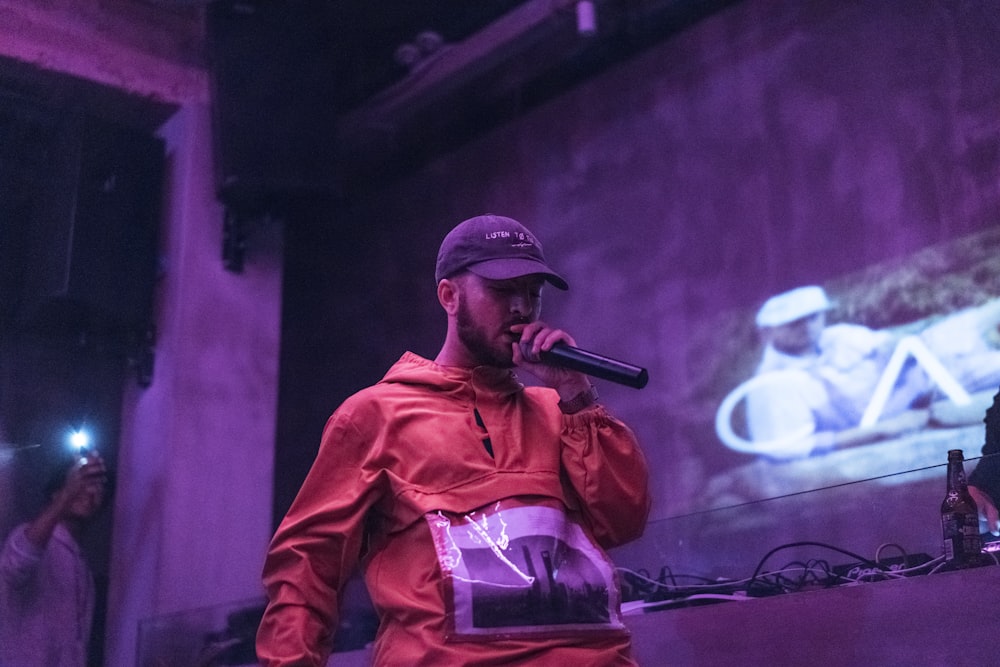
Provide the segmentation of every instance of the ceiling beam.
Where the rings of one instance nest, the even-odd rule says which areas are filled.
[[[592,76],[610,64],[629,57],[740,0],[645,0],[639,3],[622,0],[595,0],[596,31],[583,31],[577,20],[577,0],[529,0],[459,43],[447,45],[416,64],[408,76],[337,119],[337,141],[345,176],[345,189],[350,190],[352,176],[361,187],[397,168],[417,167],[429,157],[449,149],[540,102]]]
[[[338,119],[338,137],[345,154],[363,162],[382,161],[387,151],[392,152],[453,123],[481,103],[486,103],[514,89],[560,62],[578,47],[575,7],[577,0],[529,0],[459,43],[445,45],[415,66],[407,77],[374,96],[363,105]]]

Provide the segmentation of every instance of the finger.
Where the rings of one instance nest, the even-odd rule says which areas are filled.
[[[512,344],[512,361],[515,366],[521,366],[524,362],[524,357],[522,353],[521,346],[519,341],[514,341]]]
[[[571,336],[561,329],[549,329],[540,333],[536,338],[536,344],[539,350],[551,350],[554,345],[558,343],[564,343],[571,346],[575,346],[575,341]]]
[[[531,363],[538,363],[540,359],[537,352],[534,339],[522,339],[518,344],[521,360]]]
[[[95,470],[86,471],[80,478],[80,485],[84,487],[95,487],[103,486],[107,480],[107,475],[105,469],[93,469]]]
[[[537,321],[533,322],[515,324],[511,326],[511,330],[516,333],[519,332],[521,341],[530,341],[535,337],[540,329],[544,328],[544,323]]]
[[[521,325],[514,325],[521,328],[518,344],[522,359],[535,363],[539,362],[538,353],[537,340],[540,333],[546,326],[542,323],[538,321]]]
[[[106,467],[102,464],[96,464],[93,463],[82,466],[79,470],[80,475],[85,478],[90,478],[104,476],[106,472]]]

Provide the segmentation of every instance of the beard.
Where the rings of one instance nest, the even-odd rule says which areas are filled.
[[[456,319],[458,338],[469,352],[478,365],[502,368],[513,368],[513,352],[509,345],[505,347],[494,342],[483,328],[476,324],[463,300],[459,302]]]

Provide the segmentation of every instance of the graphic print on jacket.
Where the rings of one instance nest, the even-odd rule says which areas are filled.
[[[601,550],[594,546],[581,528],[558,507],[528,504],[509,498],[465,514],[439,512],[429,513],[425,517],[431,530],[445,586],[445,604],[451,630],[449,640],[486,640],[504,638],[577,634],[581,631],[626,632],[618,611],[620,598],[613,567]]]

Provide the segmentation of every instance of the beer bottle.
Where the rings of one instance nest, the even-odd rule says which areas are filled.
[[[962,449],[948,450],[947,485],[947,494],[941,505],[941,517],[943,533],[945,561],[951,569],[973,567],[981,564],[981,541],[979,529],[978,509],[968,490],[964,469],[964,457]]]

